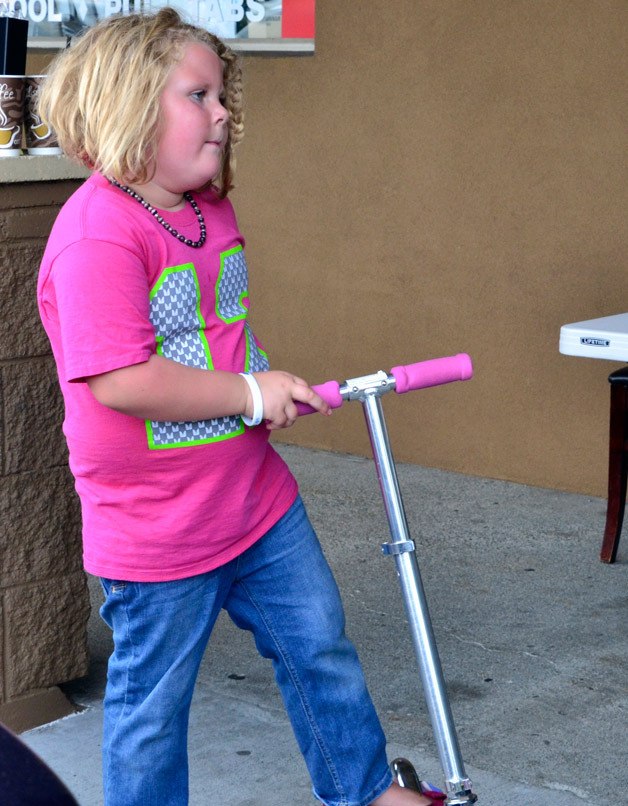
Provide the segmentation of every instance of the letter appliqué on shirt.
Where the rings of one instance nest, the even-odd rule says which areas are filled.
[[[248,270],[242,245],[226,252],[221,255],[221,268],[216,287],[216,312],[218,317],[228,324],[247,318],[249,310],[243,305],[243,300],[248,298]],[[245,322],[244,328],[247,341],[246,358],[245,372],[260,372],[269,370],[269,364],[267,356],[258,346],[249,323]]]
[[[156,332],[157,353],[183,364],[209,370],[214,369],[210,348],[205,333],[205,321],[202,315],[200,289],[196,270],[193,264],[166,268],[150,292],[150,319]],[[162,449],[192,446],[231,438],[244,432],[245,427],[240,416],[231,416],[191,422],[146,421],[149,449]],[[216,314],[228,325],[247,317],[248,311],[241,302],[248,296],[248,274],[242,246],[221,254],[221,268],[216,287]],[[269,367],[267,357],[256,343],[249,325],[245,321],[246,355],[244,371],[266,371]]]

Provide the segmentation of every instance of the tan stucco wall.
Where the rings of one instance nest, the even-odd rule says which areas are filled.
[[[561,324],[628,310],[626,115],[628,3],[617,0],[317,0],[316,54],[312,57],[246,57],[247,133],[239,154],[238,188],[233,195],[247,242],[256,330],[271,353],[273,365],[298,372],[315,383],[460,351],[471,353],[477,371],[472,382],[385,400],[389,428],[397,459],[464,472],[605,496],[609,374],[619,363],[560,356],[557,343]],[[369,453],[361,411],[353,404],[329,419],[306,418],[280,439],[333,450]],[[39,69],[44,54],[37,54],[28,69]]]
[[[628,4],[622,0],[368,0],[318,0],[316,54],[311,58],[246,58],[247,133],[239,155],[238,188],[234,196],[247,245],[254,300],[254,323],[276,366],[292,369],[316,383],[464,350],[473,356],[476,372],[474,381],[385,401],[389,428],[397,459],[470,473],[605,496],[609,373],[622,364],[559,355],[560,325],[628,310],[626,116]],[[336,413],[331,421],[310,417],[285,434],[286,440],[340,451],[369,452],[361,411],[356,404]]]

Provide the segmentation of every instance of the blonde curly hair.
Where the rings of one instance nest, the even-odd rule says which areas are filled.
[[[160,132],[160,97],[169,74],[183,56],[185,46],[190,43],[205,43],[223,62],[224,104],[229,114],[228,139],[224,149],[222,169],[212,183],[223,198],[232,187],[235,164],[233,149],[243,138],[242,76],[240,62],[236,54],[219,39],[208,31],[184,22],[175,10],[167,7],[154,14],[134,14],[107,18],[91,28],[53,61],[41,89],[38,103],[39,113],[54,129],[61,147],[67,156],[94,170],[125,184],[142,184],[151,179],[151,155],[156,153]]]

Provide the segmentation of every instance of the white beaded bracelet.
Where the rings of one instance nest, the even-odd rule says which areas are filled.
[[[263,397],[258,382],[252,374],[248,373],[238,373],[244,378],[248,385],[251,392],[253,403],[253,415],[251,418],[241,415],[243,422],[248,426],[257,426],[263,421]]]

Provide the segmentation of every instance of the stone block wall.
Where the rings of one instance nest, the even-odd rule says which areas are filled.
[[[67,452],[61,429],[63,409],[53,358],[38,315],[35,294],[38,267],[50,228],[60,206],[79,184],[75,181],[2,183],[0,177],[0,721],[19,732],[72,712],[72,707],[57,686],[87,673],[88,663],[86,628],[89,615],[89,599],[85,575],[82,569],[79,506],[67,464]]]

